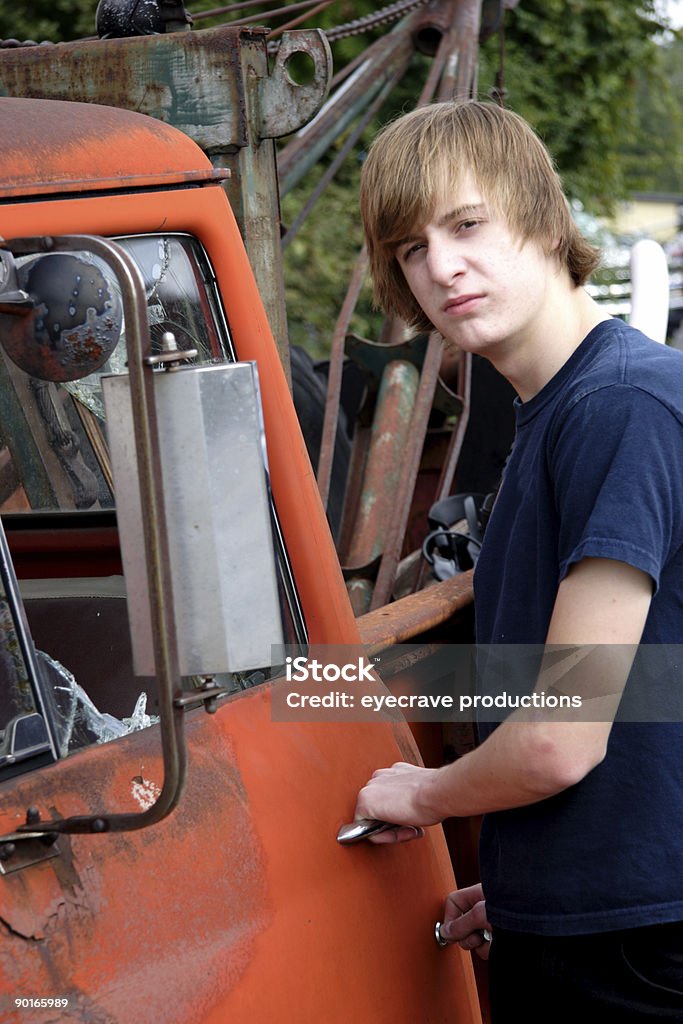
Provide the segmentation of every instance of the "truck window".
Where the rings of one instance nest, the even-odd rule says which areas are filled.
[[[126,372],[127,355],[124,322],[118,344],[101,370],[73,382],[60,384],[39,380],[21,371],[0,348],[0,512],[12,521],[26,520],[45,522],[49,529],[58,529],[60,520],[111,518],[113,524],[114,502],[101,377]],[[60,757],[90,742],[101,742],[123,734],[116,723],[135,715],[143,689],[147,700],[135,728],[154,723],[157,698],[154,680],[136,678],[127,667],[128,658],[113,658],[110,672],[104,658],[91,668],[86,651],[77,651],[78,638],[64,623],[84,622],[83,609],[92,605],[93,629],[111,624],[113,633],[119,632],[120,606],[126,602],[121,585],[115,594],[105,578],[76,580],[21,580],[28,618],[36,634],[41,683],[62,733],[58,744]],[[160,351],[162,334],[172,331],[181,350],[197,349],[199,363],[234,361],[236,357],[212,268],[203,247],[191,235],[155,234],[114,239],[135,259],[143,277],[153,351]],[[279,577],[278,581],[285,642],[304,651],[307,641],[306,630],[275,509],[271,499],[271,517]],[[29,697],[18,666],[0,673],[0,729],[25,707],[14,709],[22,693]],[[253,671],[218,677],[216,682],[233,693],[270,678],[270,666],[254,666]],[[14,648],[3,641],[0,657],[9,659]],[[185,680],[186,687],[203,685],[204,679]],[[90,262],[97,258],[86,252],[75,254]],[[127,686],[121,687],[121,674],[130,678]]]
[[[197,241],[188,236],[174,235],[156,235],[115,239],[133,257],[142,274],[145,286],[148,320],[154,353],[160,351],[162,335],[171,330],[181,351],[196,349],[199,354],[196,362],[203,363],[235,358],[230,338],[216,295],[212,272],[205,253]],[[104,422],[100,380],[103,374],[126,372],[125,324],[122,337],[110,360],[96,373],[64,386],[76,399]]]
[[[0,693],[0,729],[5,729],[8,722],[17,715],[28,714],[36,711],[34,695],[25,660],[19,641],[14,620],[2,582],[0,580],[0,678],[2,682]]]

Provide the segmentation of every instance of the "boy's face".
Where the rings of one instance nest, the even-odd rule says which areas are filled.
[[[488,206],[472,176],[467,172],[457,190],[438,204],[430,222],[420,226],[396,247],[396,257],[412,294],[431,322],[447,341],[466,351],[476,352],[498,363],[497,357],[506,357],[520,346],[526,347],[552,324],[548,285],[559,272],[558,262],[535,241],[520,242],[511,232],[506,222]]]

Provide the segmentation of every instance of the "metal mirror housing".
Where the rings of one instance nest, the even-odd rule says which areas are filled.
[[[94,372],[106,362],[118,343],[122,327],[122,312],[117,281],[106,263],[95,258],[87,260],[82,253],[50,252],[28,256],[19,262],[8,251],[0,252],[0,333],[4,349],[15,364],[33,377],[56,382],[72,381]]]

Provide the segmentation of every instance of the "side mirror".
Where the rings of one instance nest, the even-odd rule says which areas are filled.
[[[0,251],[0,334],[5,351],[20,369],[34,377],[55,382],[67,382],[86,376],[100,368],[107,360],[119,341],[123,323],[120,293],[115,277],[105,262],[95,257],[89,258],[83,253],[50,252],[18,260],[10,253]]]
[[[15,717],[6,725],[0,746],[0,768],[13,765],[19,762],[47,755],[46,764],[51,762],[52,745],[45,720],[39,712],[30,712]]]

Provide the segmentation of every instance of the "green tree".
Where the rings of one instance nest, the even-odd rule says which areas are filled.
[[[12,5],[8,0],[4,0],[0,9],[0,39],[16,38],[20,40],[31,39],[39,42],[45,40],[55,42],[67,41],[95,35],[96,29],[95,14],[99,0],[26,0],[23,5]],[[185,7],[193,14],[228,5],[220,0],[187,0]],[[217,18],[197,20],[197,27],[207,27],[226,22],[226,15]],[[265,9],[256,5],[236,12],[232,17],[249,17]]]
[[[660,47],[656,66],[639,75],[637,99],[638,131],[623,144],[621,154],[625,179],[630,191],[683,193],[683,39],[672,35]]]
[[[683,68],[681,40],[663,34],[658,0],[522,0],[505,15],[505,69],[506,104],[530,120],[551,150],[569,193],[594,212],[606,212],[631,190],[683,191]],[[287,249],[285,271],[292,337],[317,354],[327,347],[361,241],[357,204],[358,176],[363,152],[381,123],[415,103],[430,63],[417,54],[405,79],[364,134],[358,150],[348,159]],[[97,0],[31,0],[10,10],[7,0],[0,11],[0,38],[67,39],[94,34]],[[379,5],[368,0],[339,0],[301,26],[330,27],[376,11]],[[283,222],[291,225],[327,165],[344,141],[337,139],[326,156],[283,201]],[[500,68],[500,39],[493,35],[480,50],[479,96],[487,97]],[[384,29],[336,42],[333,46],[336,69],[352,59]],[[360,333],[376,333],[377,323],[367,293],[350,327]],[[201,18],[218,0],[186,0],[198,29],[225,22],[227,17]],[[285,4],[249,5],[229,17],[249,17]],[[283,19],[274,17],[269,23],[276,28]]]
[[[569,192],[594,209],[607,210],[632,187],[635,167],[624,155],[634,147],[648,148],[643,136],[647,126],[639,115],[638,103],[643,83],[651,83],[661,105],[671,113],[671,91],[663,74],[661,31],[655,0],[524,0],[506,16],[506,67],[507,105],[529,119],[551,150]],[[482,85],[490,84],[497,59],[496,43],[493,39],[482,50]]]
[[[58,42],[95,34],[95,10],[98,0],[27,0],[23,5],[13,4],[5,0],[0,11],[0,39],[10,39]]]

